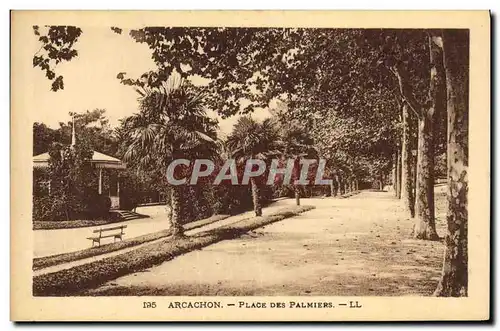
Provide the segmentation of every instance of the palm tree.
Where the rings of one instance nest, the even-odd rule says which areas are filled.
[[[279,135],[272,120],[267,119],[260,123],[248,116],[244,116],[239,118],[233,129],[232,133],[227,137],[226,145],[230,152],[230,155],[239,163],[243,163],[250,159],[257,159],[267,161],[273,156],[280,155],[279,149],[281,145],[279,139]],[[251,177],[250,182],[252,193],[252,199],[256,216],[262,216],[262,208],[260,198],[260,191],[259,184],[255,177]]]
[[[299,163],[301,158],[318,158],[318,152],[313,145],[313,139],[307,131],[304,126],[293,120],[280,124],[279,131],[281,138],[283,154],[284,158],[291,158],[295,159],[296,169],[299,169]],[[294,190],[296,205],[300,206],[300,185],[292,184]]]
[[[157,83],[154,87],[143,86],[135,89],[139,94],[140,112],[129,117],[122,122],[125,133],[125,140],[124,159],[132,166],[142,171],[157,175],[159,179],[164,179],[168,165],[174,160],[182,158],[190,160],[197,158],[213,159],[219,147],[216,138],[217,122],[206,115],[204,99],[205,95],[192,85],[183,80],[170,77],[166,82]],[[181,186],[170,185],[170,225],[174,236],[183,236],[182,218],[184,206]]]

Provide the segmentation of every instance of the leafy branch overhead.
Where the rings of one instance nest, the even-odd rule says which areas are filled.
[[[171,72],[176,72],[182,77],[201,77],[207,81],[208,102],[212,109],[216,109],[223,118],[239,113],[251,113],[255,107],[266,107],[274,94],[269,92],[269,72],[285,72],[291,64],[293,56],[292,52],[295,44],[300,40],[300,30],[277,28],[268,29],[250,28],[195,28],[173,27],[147,27],[135,30],[131,30],[129,34],[136,42],[146,44],[152,52],[152,58],[157,66],[157,75],[160,81],[170,76]],[[135,81],[120,79],[127,85]],[[286,84],[286,73],[280,83]],[[122,32],[112,28],[117,34]]]
[[[69,61],[79,55],[74,46],[83,32],[79,27],[71,26],[45,26],[42,28],[36,25],[33,28],[34,35],[39,37],[38,39],[41,44],[40,49],[33,55],[33,67],[38,67],[44,72],[48,80],[52,81],[51,90],[54,92],[64,88],[63,75],[57,75],[55,70],[58,65],[65,61]]]

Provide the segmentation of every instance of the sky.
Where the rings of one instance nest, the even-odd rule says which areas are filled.
[[[155,65],[151,57],[151,53],[146,44],[137,43],[124,31],[122,36],[112,32],[110,28],[94,27],[81,27],[83,32],[75,46],[78,51],[78,56],[70,61],[59,64],[55,69],[56,75],[64,75],[64,89],[56,92],[50,91],[51,83],[39,68],[25,71],[32,90],[29,102],[36,110],[34,114],[34,121],[41,122],[53,128],[57,128],[60,122],[70,121],[69,111],[79,113],[97,108],[106,109],[106,114],[112,127],[119,125],[119,119],[133,114],[138,111],[137,94],[132,87],[122,85],[116,77],[119,72],[126,72],[128,78],[136,78],[145,72],[155,69]],[[228,134],[239,116],[234,116],[224,120],[218,117],[220,130],[222,135]],[[259,120],[269,116],[269,111],[262,109],[257,109],[252,116]],[[33,55],[40,47],[37,37],[33,35],[29,45],[33,50]]]

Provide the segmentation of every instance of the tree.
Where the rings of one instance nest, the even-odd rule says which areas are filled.
[[[71,144],[73,124],[77,133],[76,138],[79,142],[85,140],[91,149],[113,156],[117,156],[118,143],[114,133],[109,124],[109,122],[105,115],[105,109],[95,109],[91,111],[88,110],[82,113],[78,113],[70,112],[69,114],[73,119],[65,123],[60,121],[58,129],[52,129],[41,123],[34,123],[33,128],[33,139],[34,143],[33,150],[33,155],[37,155],[48,151],[52,143],[56,142],[67,145]]]
[[[301,39],[296,45],[297,50],[291,60],[291,68],[283,75],[271,73],[268,78],[271,94],[286,94],[291,116],[301,122],[312,133],[322,157],[327,158],[329,166],[343,171],[331,169],[332,173],[342,174],[349,181],[347,187],[355,187],[361,176],[360,160],[366,157],[388,160],[397,143],[399,109],[396,104],[397,91],[392,84],[389,73],[376,66],[378,54],[368,42],[371,36],[366,30],[320,29],[307,29],[300,31]],[[339,177],[339,186],[342,187],[343,178]],[[281,82],[286,79],[287,83]]]
[[[50,158],[47,177],[50,182],[50,213],[50,220],[57,220],[64,219],[68,220],[88,216],[89,212],[100,208],[94,204],[97,200],[97,193],[93,188],[95,183],[90,178],[96,178],[91,164],[92,151],[87,144],[83,143],[73,146],[64,145],[59,143],[53,143],[49,151]],[[98,215],[101,211],[102,210],[98,210]]]
[[[272,156],[280,155],[279,150],[281,146],[279,142],[279,135],[274,124],[270,119],[265,119],[261,124],[248,116],[244,116],[239,118],[233,129],[232,133],[228,136],[226,144],[231,153],[231,155],[238,163],[243,164],[250,160],[254,160],[269,161]],[[262,210],[260,193],[261,187],[260,179],[251,176],[250,181],[255,214],[257,216],[262,216]]]
[[[140,95],[140,112],[124,120],[123,125],[127,133],[125,138],[126,149],[124,153],[124,159],[131,162],[130,165],[146,172],[156,174],[165,181],[167,168],[171,161],[178,159],[213,158],[218,148],[216,141],[216,122],[205,115],[204,94],[184,80],[172,78],[153,87],[145,86],[136,90]],[[170,196],[171,216],[169,220],[173,236],[183,236],[183,215],[186,204],[182,196],[183,187],[175,185],[169,185]],[[184,174],[188,170],[178,167],[173,177]]]
[[[414,237],[419,239],[438,240],[438,236],[435,227],[434,200],[434,115],[443,109],[446,98],[444,91],[444,70],[442,59],[441,38],[432,31],[428,31],[426,37],[429,60],[429,84],[427,101],[423,104],[417,100],[414,95],[410,77],[404,61],[398,58],[388,51],[384,60],[385,64],[391,71],[397,79],[400,93],[418,119],[418,143],[416,197]],[[387,44],[389,48],[398,43],[397,39],[388,39]]]
[[[441,296],[467,296],[468,290],[468,182],[468,147],[469,61],[469,35],[468,30],[453,29],[455,30],[443,30],[444,65],[446,72],[448,131],[448,183],[447,200],[448,200],[446,245],[441,279],[434,295]]]
[[[415,217],[415,204],[413,174],[412,176],[413,163],[412,132],[414,132],[414,125],[406,102],[402,102],[401,106],[402,108],[403,135],[402,139],[401,156],[401,198],[405,208],[409,213],[411,218]]]
[[[207,103],[223,117],[227,117],[239,113],[247,114],[252,112],[255,107],[266,107],[275,94],[268,94],[264,93],[268,85],[267,78],[269,72],[274,72],[285,75],[282,81],[286,81],[285,69],[289,69],[288,62],[283,57],[291,51],[300,37],[300,29],[268,28],[228,28],[224,27],[212,28],[182,27],[147,27],[139,29],[133,29],[128,33],[135,41],[146,44],[151,50],[153,59],[157,65],[157,73],[158,81],[165,80],[172,73],[176,73],[186,78],[197,76],[206,78]],[[135,84],[140,83],[141,79],[125,78],[125,72],[119,74],[118,78],[127,84]],[[118,33],[123,32],[112,30]]]
[[[91,111],[87,110],[82,113],[69,113],[74,119],[77,132],[76,140],[85,138],[92,149],[111,156],[116,156],[117,154],[118,143],[114,131],[109,124],[109,120],[106,116],[106,110],[97,108]],[[73,123],[68,123],[65,125],[61,123],[61,127],[68,135],[71,131]]]
[[[33,127],[33,155],[38,155],[44,153],[48,151],[52,143],[57,141],[56,137],[58,132],[48,127],[43,123],[34,122]]]
[[[285,160],[291,159],[295,160],[294,175],[291,180],[292,181],[298,179],[298,174],[300,174],[300,162],[302,158],[311,159],[318,159],[318,152],[314,146],[314,141],[303,124],[296,120],[288,119],[286,114],[287,108],[282,106],[281,108],[277,109],[273,115],[275,119],[278,130],[280,136],[279,140],[282,145],[281,148],[282,155]],[[300,205],[300,185],[291,182],[293,188],[296,202],[296,205]]]
[[[82,33],[82,31],[79,27],[71,26],[46,26],[42,28],[36,25],[33,28],[34,35],[39,37],[39,40],[42,45],[38,51],[34,54],[33,61],[33,67],[38,67],[45,72],[46,77],[52,82],[51,90],[55,92],[60,89],[64,89],[63,75],[56,75],[55,69],[60,62],[69,61],[78,55],[78,51],[74,49],[74,45],[78,40]]]

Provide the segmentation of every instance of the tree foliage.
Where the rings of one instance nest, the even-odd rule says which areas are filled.
[[[70,112],[69,115],[75,119],[65,123],[60,121],[58,129],[53,129],[42,123],[35,122],[33,125],[33,155],[37,155],[48,151],[53,143],[59,143],[69,145],[71,144],[73,124],[75,125],[76,137],[77,141],[84,141],[93,150],[112,156],[117,156],[118,140],[106,117],[106,113],[104,109],[95,109],[90,111],[88,110],[82,113],[76,113]]]
[[[83,32],[79,27],[71,26],[48,26],[40,27],[36,25],[33,28],[34,35],[38,37],[38,40],[41,44],[40,49],[33,55],[33,67],[37,67],[44,72],[48,80],[52,81],[51,90],[55,92],[64,88],[63,76],[56,73],[55,70],[58,65],[63,62],[68,61],[78,56],[78,51],[73,47]]]
[[[58,143],[52,144],[49,151],[50,156],[48,169],[37,174],[37,178],[45,180],[48,185],[48,192],[39,195],[34,191],[34,197],[33,218],[38,221],[51,220],[95,219],[107,216],[111,203],[108,197],[100,196],[95,188],[97,176],[91,164],[92,150],[88,144],[82,142],[77,145],[71,146]]]

